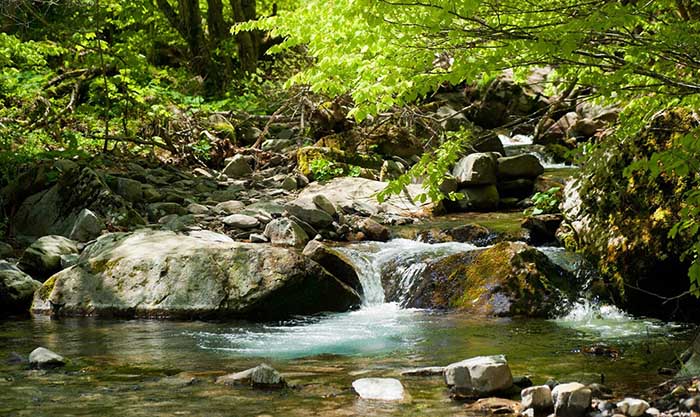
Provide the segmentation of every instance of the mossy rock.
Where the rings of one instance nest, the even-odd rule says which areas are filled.
[[[350,153],[337,149],[329,147],[323,147],[312,146],[300,148],[297,152],[297,166],[299,171],[305,175],[312,176],[311,166],[312,162],[319,159],[323,159],[340,164],[354,165],[363,168],[379,170],[383,164],[383,160],[376,155],[372,155],[356,153]]]
[[[35,295],[37,297],[43,301],[46,301],[49,297],[55,286],[56,282],[56,276],[54,275],[46,281],[43,284],[37,291]]]
[[[428,263],[421,277],[415,280],[405,307],[443,309],[464,311],[479,316],[503,316],[550,317],[564,301],[574,296],[576,284],[573,276],[551,262],[544,254],[522,242],[501,242],[488,249],[461,253],[444,257]],[[389,289],[388,293],[398,298],[397,284],[401,277],[393,277],[384,281],[385,286]]]
[[[423,150],[421,142],[407,129],[403,127],[389,124],[385,124],[371,130],[366,133],[358,129],[332,134],[324,137],[320,139],[315,143],[314,147],[324,147],[342,151],[348,154],[378,154],[387,157],[397,156],[404,158],[410,158],[416,155],[422,154]]]

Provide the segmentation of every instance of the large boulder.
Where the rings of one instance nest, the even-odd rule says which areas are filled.
[[[677,376],[681,378],[688,377],[700,376],[700,335],[696,336],[691,345],[681,356],[682,365]]]
[[[522,228],[526,229],[529,231],[532,244],[539,245],[550,244],[557,241],[556,233],[563,220],[563,216],[560,214],[541,214],[526,217],[521,224]]]
[[[460,395],[482,397],[497,392],[502,392],[510,389],[513,385],[513,380],[511,371],[503,354],[493,356],[481,356],[472,358],[459,362],[448,365],[444,370],[444,376],[446,384],[451,387]]]
[[[132,233],[117,233],[104,235],[85,249],[76,265],[51,277],[35,295],[32,307],[34,313],[51,314],[51,305],[62,305],[60,315],[76,315],[201,318],[214,317],[277,318],[298,314],[311,314],[323,311],[344,311],[360,303],[359,295],[316,263],[294,251],[286,248],[251,243],[231,242],[229,238],[212,232],[183,235],[165,231],[140,230]]]
[[[312,198],[316,195],[321,194],[346,213],[360,213],[366,215],[373,215],[381,213],[392,215],[427,215],[432,206],[431,202],[422,203],[414,199],[415,196],[425,192],[421,184],[411,184],[406,187],[407,193],[412,199],[407,198],[405,194],[392,196],[382,203],[378,202],[376,195],[387,187],[387,183],[356,177],[338,177],[324,183],[312,183],[302,191],[299,198]]]
[[[250,165],[247,157],[240,154],[238,154],[226,160],[226,165],[222,171],[226,176],[233,178],[238,178],[248,176],[253,173],[253,169]]]
[[[498,158],[498,175],[499,179],[535,178],[543,173],[544,169],[538,158],[532,154],[522,154],[514,156]]]
[[[37,240],[26,249],[21,258],[18,265],[22,270],[42,281],[62,269],[61,262],[61,256],[79,253],[77,243],[65,237],[52,235],[53,236],[45,236]]]
[[[81,242],[86,242],[95,238],[98,237],[106,226],[103,220],[98,217],[94,212],[86,208],[80,211],[68,237],[73,240]]]
[[[563,300],[573,297],[576,286],[573,275],[556,265],[538,250],[521,242],[501,242],[488,249],[480,249],[456,254],[428,261],[420,276],[413,280],[407,291],[401,289],[402,275],[385,270],[383,283],[388,301],[402,301],[403,307],[443,309],[454,309],[468,312],[478,316],[508,316],[551,317]],[[402,297],[406,292],[408,297]]]
[[[458,161],[452,171],[452,174],[457,180],[460,185],[483,185],[496,184],[497,180],[497,156],[492,153],[473,153],[462,158]]]
[[[632,398],[626,398],[616,404],[619,411],[623,414],[630,417],[641,417],[650,408],[650,404],[646,401],[640,399]]]
[[[534,386],[526,388],[521,391],[521,396],[522,400],[521,402],[523,409],[527,409],[532,408],[538,416],[551,410],[553,406],[553,401],[551,389],[548,385],[542,385],[540,386]]]
[[[11,258],[14,254],[14,249],[10,244],[3,242],[0,241],[0,259],[6,259]]]
[[[354,149],[347,151],[334,147],[320,146],[310,146],[299,148],[297,152],[297,165],[298,169],[303,175],[312,176],[311,166],[315,160],[325,160],[346,166],[352,165],[364,168],[379,170],[383,164],[383,160],[379,156],[362,153],[356,153]]]
[[[109,225],[123,227],[145,224],[144,219],[132,208],[130,203],[120,196],[112,191],[95,171],[89,168],[84,168],[79,174],[69,175],[63,175],[56,184],[47,190],[39,192],[28,197],[21,205],[11,220],[12,230],[15,235],[35,238],[48,235],[58,235],[69,237],[82,210],[86,207],[98,215]]]
[[[407,128],[390,124],[385,124],[374,128],[369,132],[365,133],[360,129],[355,129],[329,135],[322,138],[315,143],[314,147],[330,149],[344,153],[344,159],[331,159],[340,162],[344,162],[362,167],[378,169],[377,165],[366,166],[367,157],[376,154],[390,157],[397,156],[403,158],[410,158],[423,152],[422,142],[414,136]],[[378,159],[380,166],[382,159]]]
[[[258,227],[260,224],[258,220],[254,217],[242,214],[233,214],[223,218],[222,221],[225,225],[241,229],[252,229]]]
[[[497,209],[500,198],[497,187],[492,184],[491,185],[469,186],[471,187],[460,189],[459,191],[464,197],[456,202],[461,211],[491,211]]]
[[[28,312],[35,291],[42,286],[40,282],[33,279],[14,265],[4,261],[0,261],[0,313],[15,313]]]
[[[333,217],[326,211],[320,208],[314,203],[314,199],[320,200],[320,196],[318,195],[313,198],[301,198],[289,203],[284,206],[288,213],[298,218],[316,228],[324,228],[330,226],[333,222]]]

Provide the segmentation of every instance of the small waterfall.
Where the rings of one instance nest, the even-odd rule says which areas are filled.
[[[426,265],[425,261],[457,253],[471,251],[479,248],[473,244],[453,242],[436,244],[431,244],[405,239],[395,239],[385,243],[375,242],[366,242],[337,248],[351,259],[358,273],[364,292],[363,307],[374,306],[385,302],[385,295],[382,283],[382,277],[386,267],[392,267],[401,277],[399,284],[402,290],[400,303],[404,301],[416,278],[421,275]]]
[[[528,153],[535,155],[545,169],[569,169],[578,168],[575,166],[556,162],[550,157],[544,154],[543,151],[544,147],[541,145],[533,144],[533,137],[530,135],[515,135],[511,137],[506,135],[500,134],[498,136],[504,147],[507,156],[513,156]]]

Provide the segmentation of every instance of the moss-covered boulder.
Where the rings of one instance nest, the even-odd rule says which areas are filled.
[[[379,156],[360,153],[348,152],[335,148],[330,147],[308,146],[297,149],[297,166],[299,171],[307,176],[314,176],[311,169],[312,165],[315,160],[324,160],[336,163],[339,167],[354,166],[375,170],[380,170],[384,161]]]
[[[87,315],[106,316],[196,318],[237,317],[252,319],[282,318],[298,314],[310,314],[326,311],[344,311],[360,303],[359,295],[315,262],[301,255],[297,250],[269,245],[234,242],[225,236],[210,232],[202,232],[192,235],[182,235],[171,232],[143,230],[131,233],[117,233],[104,235],[82,253],[77,265],[55,274],[36,292],[31,311],[40,314],[51,314],[59,306],[61,315]]]
[[[326,136],[317,141],[315,146],[330,148],[348,153],[371,154],[377,154],[389,157],[397,156],[404,158],[410,158],[423,152],[423,148],[421,142],[412,134],[410,130],[403,127],[390,124],[383,124],[365,132],[359,128]]]
[[[540,251],[521,242],[501,242],[490,248],[455,254],[427,262],[420,276],[415,280],[406,297],[406,288],[399,288],[403,277],[386,274],[383,282],[390,301],[398,300],[403,292],[404,307],[445,309],[465,311],[480,316],[509,316],[550,317],[564,301],[574,295],[575,285],[573,276],[554,264]]]
[[[663,172],[659,175],[650,175],[648,171],[633,169],[639,162],[643,166],[661,153],[678,153],[677,163],[687,162],[683,142],[700,128],[700,118],[696,112],[679,108],[656,114],[650,123],[637,132],[623,138],[616,136],[602,138],[595,151],[589,155],[574,183],[567,187],[563,207],[565,219],[559,235],[564,242],[596,261],[610,288],[617,290],[615,301],[631,313],[668,319],[700,322],[700,299],[692,296],[679,297],[687,292],[690,286],[688,271],[692,257],[683,255],[696,244],[697,234],[683,232],[684,227],[673,239],[669,233],[680,220],[682,211],[694,206],[685,198],[700,187],[700,177],[691,169],[689,174]],[[672,299],[674,308],[660,306],[660,300]],[[658,166],[669,166],[663,159]]]

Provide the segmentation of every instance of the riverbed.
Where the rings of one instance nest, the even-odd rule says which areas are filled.
[[[687,347],[691,334],[687,327],[630,317],[614,308],[580,304],[566,317],[555,320],[474,319],[462,314],[400,309],[396,304],[383,303],[353,312],[309,317],[275,323],[225,322],[119,321],[88,319],[52,319],[41,318],[0,322],[0,416],[55,416],[59,415],[146,416],[186,415],[199,416],[330,416],[375,415],[408,416],[416,415],[449,416],[462,413],[464,405],[450,400],[441,377],[402,377],[399,373],[407,368],[446,364],[477,355],[506,354],[514,375],[528,375],[537,384],[552,378],[561,381],[602,382],[619,394],[635,394],[665,379],[656,372]],[[282,372],[292,387],[281,391],[263,391],[214,385],[215,376],[246,369],[264,361]],[[400,378],[412,399],[396,404],[359,400],[349,387],[354,379],[372,376]],[[36,346],[44,346],[72,360],[66,369],[51,371],[29,371],[26,364],[6,362],[14,352],[25,357]],[[619,357],[581,353],[582,349],[602,342],[619,353]]]

